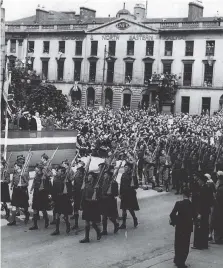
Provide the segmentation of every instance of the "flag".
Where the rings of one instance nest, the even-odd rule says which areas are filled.
[[[9,94],[11,83],[11,72],[8,71],[8,62],[6,62],[5,69],[5,70],[2,94],[1,99],[2,97],[2,108],[4,112],[2,113],[5,113],[5,109],[6,110],[9,117],[12,117],[13,109],[14,109],[13,104],[13,99],[14,95],[13,94]]]

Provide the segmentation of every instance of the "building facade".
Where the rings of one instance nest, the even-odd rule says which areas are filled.
[[[1,18],[0,16],[1,23],[1,27],[0,32],[1,30],[0,43],[0,47],[1,49],[0,54],[1,52],[0,59],[0,87],[1,97],[2,95],[3,85],[4,81],[4,77],[5,59],[5,9],[1,7]],[[2,6],[2,3],[1,4]]]
[[[223,107],[223,50],[223,22],[218,18],[209,18],[203,17],[203,6],[197,2],[191,2],[189,5],[187,18],[160,19],[146,18],[146,11],[143,5],[136,5],[132,15],[125,7],[117,12],[116,18],[96,18],[96,11],[81,6],[79,15],[74,12],[63,12],[45,11],[38,7],[34,16],[7,23],[6,30],[7,55],[13,66],[17,58],[23,60],[28,67],[36,71],[42,79],[54,83],[57,88],[62,90],[64,94],[71,95],[73,101],[79,100],[81,105],[98,107],[102,102],[116,109],[126,106],[136,110],[139,104],[152,105],[156,100],[157,84],[150,80],[153,73],[173,73],[178,75],[179,79],[175,103],[175,111],[193,114],[199,114],[204,110],[208,110],[211,114]]]

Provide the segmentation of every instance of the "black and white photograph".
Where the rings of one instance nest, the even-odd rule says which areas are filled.
[[[112,0],[0,0],[1,9],[0,46],[1,135],[0,139],[1,161],[1,192],[0,259],[2,268],[193,268],[223,268],[223,52],[223,0]]]

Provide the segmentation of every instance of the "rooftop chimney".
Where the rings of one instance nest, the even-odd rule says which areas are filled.
[[[189,3],[188,20],[191,21],[197,21],[202,18],[203,18],[203,10],[204,8],[202,4],[202,1],[196,0],[198,1],[194,1]]]
[[[96,17],[96,12],[95,10],[83,7],[80,7],[80,19],[83,20],[91,19]]]
[[[45,10],[38,5],[37,9],[36,10],[36,22],[39,23],[43,21],[48,19],[48,16],[49,12]]]
[[[141,20],[145,18],[146,16],[146,9],[144,5],[142,4],[136,4],[134,8],[134,17],[135,15],[136,19]]]

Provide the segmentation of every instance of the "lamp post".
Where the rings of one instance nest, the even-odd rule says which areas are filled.
[[[102,87],[101,100],[101,104],[100,109],[103,110],[105,105],[104,96],[104,88],[105,72],[106,56],[107,51],[106,50],[106,44],[104,50],[103,66],[103,72]]]

